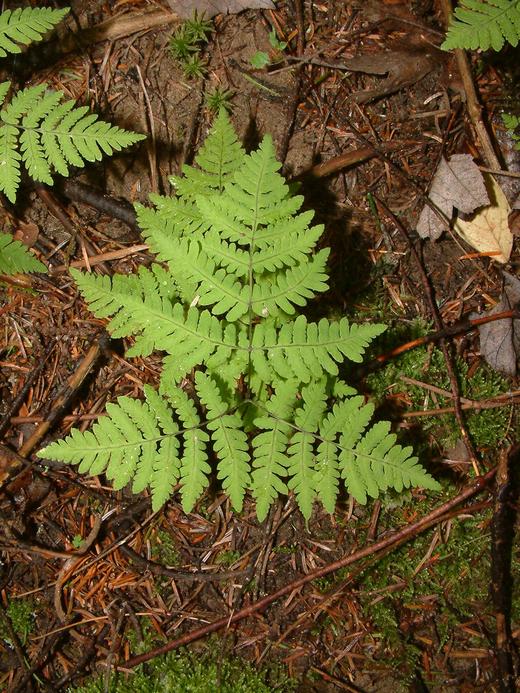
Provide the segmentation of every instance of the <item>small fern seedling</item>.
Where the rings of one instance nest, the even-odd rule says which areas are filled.
[[[167,500],[178,483],[184,511],[191,511],[215,472],[236,511],[240,511],[247,491],[255,498],[257,516],[262,521],[277,496],[292,491],[304,516],[308,518],[317,499],[333,513],[341,483],[361,504],[390,488],[400,491],[414,485],[436,490],[439,484],[419,465],[410,448],[399,446],[388,422],[370,423],[374,408],[338,377],[338,365],[346,359],[359,363],[368,344],[385,329],[383,325],[351,324],[347,319],[310,321],[300,311],[317,294],[326,290],[328,249],[316,248],[324,227],[312,224],[313,212],[301,212],[302,197],[294,195],[280,174],[271,138],[266,136],[258,150],[246,155],[223,109],[196,160],[197,167],[183,166],[183,176],[172,179],[176,197],[151,196],[156,208],[136,207],[143,234],[158,261],[134,275],[98,276],[73,270],[73,277],[96,317],[109,318],[108,329],[114,337],[133,337],[128,356],[145,356],[156,350],[165,353],[159,391],[145,385],[143,401],[121,396],[89,432],[72,431],[68,438],[53,443],[38,453],[39,457],[79,465],[79,471],[96,475],[104,473],[118,490],[130,482],[135,493],[149,488],[155,510]],[[193,379],[193,387],[185,388],[186,378]]]

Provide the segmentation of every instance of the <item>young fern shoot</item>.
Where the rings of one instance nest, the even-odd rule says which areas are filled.
[[[160,508],[178,483],[184,511],[190,512],[208,484],[213,468],[235,510],[240,511],[247,491],[255,498],[258,519],[263,520],[277,495],[293,491],[303,515],[308,518],[317,499],[332,514],[341,483],[362,504],[390,488],[400,491],[411,486],[439,489],[437,482],[419,465],[410,448],[398,445],[388,422],[370,423],[374,408],[338,377],[338,365],[346,358],[359,363],[368,344],[385,329],[383,325],[351,324],[347,320],[310,322],[300,311],[313,297],[327,289],[327,249],[316,248],[324,227],[312,224],[312,212],[301,212],[302,197],[293,194],[280,174],[271,138],[266,136],[257,151],[246,155],[222,109],[196,160],[197,167],[184,166],[182,177],[171,179],[177,191],[174,197],[151,196],[155,208],[136,207],[142,232],[158,262],[132,276],[105,277],[73,271],[78,288],[98,318],[109,318],[108,329],[114,337],[133,337],[128,355],[148,355],[155,350],[165,352],[159,391],[146,386],[144,402],[121,396],[89,432],[73,431],[66,439],[52,443],[37,454],[41,457],[79,465],[80,472],[106,475],[118,490],[131,481],[135,493],[149,488],[154,509]],[[183,386],[193,376],[194,388]]]

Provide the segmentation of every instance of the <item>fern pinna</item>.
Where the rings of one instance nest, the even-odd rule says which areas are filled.
[[[453,18],[448,29],[447,36],[441,47],[445,50],[457,48],[476,50],[476,49],[487,50],[491,48],[497,51],[501,49],[506,41],[513,46],[517,45],[520,39],[520,0],[462,0],[455,10]]]
[[[72,431],[70,436],[41,450],[39,457],[78,464],[81,472],[106,475],[118,490],[131,481],[135,492],[150,488],[154,508],[160,508],[179,483],[183,509],[189,512],[207,486],[213,468],[238,512],[248,490],[255,499],[258,519],[264,519],[275,497],[293,490],[304,517],[309,518],[315,499],[333,513],[341,481],[361,504],[383,491],[419,485],[433,490],[439,486],[420,466],[410,449],[397,445],[387,422],[370,423],[374,408],[338,378],[338,365],[346,358],[359,362],[368,343],[385,329],[382,325],[351,325],[347,320],[310,322],[298,311],[327,286],[327,249],[315,249],[323,228],[311,225],[312,212],[300,212],[302,198],[293,194],[280,174],[271,139],[266,137],[256,152],[245,154],[223,110],[196,159],[197,167],[184,167],[182,177],[171,179],[177,194],[171,198],[154,196],[155,210],[137,206],[141,230],[159,261],[131,276],[106,277],[73,271],[79,289],[98,318],[110,318],[108,329],[114,337],[135,337],[127,355],[147,355],[158,349],[166,354],[158,393],[147,385],[144,402],[121,396],[90,432]]]

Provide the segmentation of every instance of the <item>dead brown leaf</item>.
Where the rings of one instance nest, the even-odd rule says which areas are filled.
[[[419,81],[435,68],[437,64],[437,59],[433,54],[423,50],[403,51],[392,50],[376,53],[356,56],[343,62],[343,69],[375,75],[387,75],[386,79],[382,82],[378,88],[351,93],[351,98],[360,103],[366,103],[394,93]]]
[[[481,354],[490,366],[496,370],[506,375],[514,377],[517,371],[517,360],[520,354],[520,319],[513,319],[509,318],[495,321],[479,326],[480,344]],[[474,314],[470,317],[479,317],[490,316],[513,309],[520,301],[520,279],[504,271],[504,283],[502,296],[498,304],[492,309],[483,315]]]
[[[169,5],[176,14],[183,19],[188,19],[192,18],[195,12],[199,15],[210,18],[218,14],[235,14],[247,9],[275,9],[274,3],[270,0],[168,0]]]
[[[495,179],[488,174],[484,174],[484,180],[489,196],[490,204],[480,210],[469,220],[456,219],[453,228],[463,239],[479,252],[492,256],[495,261],[502,263],[508,263],[513,245],[513,235],[509,227],[509,217],[510,209],[507,199]]]
[[[482,174],[470,155],[464,154],[453,155],[447,162],[443,157],[434,176],[428,197],[438,210],[450,220],[455,209],[466,214],[474,212],[478,208],[489,204],[490,202]],[[433,209],[426,205],[422,211],[417,226],[417,231],[420,236],[434,241],[438,239],[443,232],[446,225]]]

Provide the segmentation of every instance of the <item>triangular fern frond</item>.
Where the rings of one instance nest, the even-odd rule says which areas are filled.
[[[159,394],[145,387],[146,402],[131,404],[123,398],[98,425],[105,438],[100,442],[96,426],[91,434],[73,433],[69,440],[40,451],[41,458],[51,453],[69,461],[82,461],[92,473],[105,472],[116,479],[133,479],[134,489],[151,488],[154,508],[164,501],[178,482],[184,511],[189,512],[208,485],[212,462],[235,510],[241,510],[246,492],[251,491],[261,521],[278,495],[293,491],[304,517],[309,518],[316,498],[333,513],[342,478],[348,491],[361,502],[390,488],[400,489],[416,484],[437,489],[436,483],[417,463],[409,448],[400,447],[387,424],[370,425],[374,407],[336,376],[345,359],[360,363],[369,343],[385,329],[383,325],[351,324],[347,319],[310,321],[296,310],[327,288],[327,249],[316,249],[322,227],[311,225],[313,214],[299,211],[303,200],[293,195],[281,176],[271,140],[266,138],[257,152],[246,155],[238,144],[226,116],[221,114],[198,160],[199,169],[185,168],[183,178],[176,180],[178,195],[173,201],[154,195],[155,210],[138,207],[138,217],[151,250],[161,262],[130,276],[98,276],[71,271],[81,292],[98,318],[109,319],[108,330],[115,336],[135,339],[127,355],[148,355],[153,349],[164,353]],[[123,476],[121,446],[126,435],[130,465]],[[116,441],[117,452],[105,451],[110,440]],[[40,113],[53,108],[51,100],[40,106]],[[186,377],[186,391],[177,385]]]
[[[35,41],[40,41],[45,33],[58,24],[68,13],[70,9],[32,8],[28,7],[23,9],[5,10],[0,15],[0,58],[5,56],[9,53],[16,54],[22,51],[18,44],[27,45]]]
[[[513,46],[517,45],[520,39],[520,0],[461,0],[460,4],[455,10],[453,19],[448,30],[447,36],[441,47],[445,50],[458,48],[474,50],[478,49],[487,50],[491,48],[496,51],[500,50],[506,41]]]
[[[88,113],[88,107],[75,108],[75,101],[60,102],[63,94],[59,92],[45,93],[47,88],[44,83],[18,92],[7,106],[0,111],[0,120],[4,123],[0,128],[0,163],[2,170],[0,181],[0,190],[5,193],[10,201],[14,203],[20,179],[20,166],[22,161],[32,179],[51,184],[53,169],[64,176],[68,175],[69,165],[83,167],[86,161],[99,161],[105,153],[109,155],[142,139],[143,135],[126,131],[98,119],[97,115]]]
[[[20,242],[16,240],[9,234],[0,232],[0,273],[9,275],[18,273],[35,272],[47,272],[46,266],[30,253],[26,247]]]

